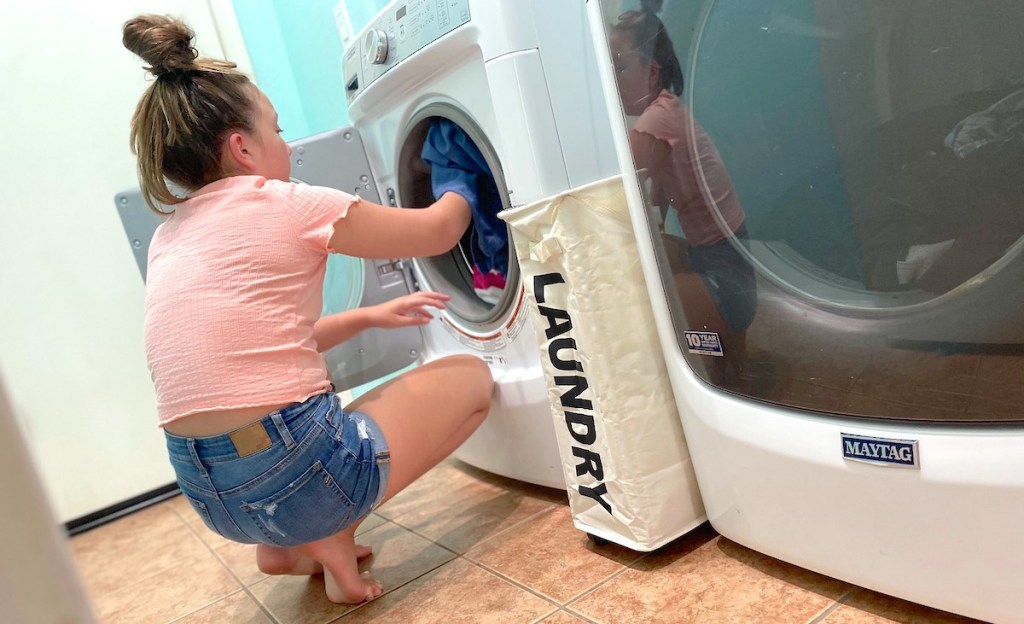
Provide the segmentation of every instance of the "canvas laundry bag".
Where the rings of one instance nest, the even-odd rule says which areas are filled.
[[[510,227],[538,340],[574,526],[591,535],[641,551],[653,550],[700,524],[706,519],[663,358],[628,212],[622,178],[617,176],[498,214]]]

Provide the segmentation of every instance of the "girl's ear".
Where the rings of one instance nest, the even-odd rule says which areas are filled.
[[[660,92],[661,88],[661,68],[659,63],[652,59],[649,64],[648,86],[651,91],[655,93]]]
[[[225,160],[226,169],[246,173],[252,173],[255,169],[256,165],[252,148],[251,141],[246,135],[240,132],[232,132],[225,141],[224,152],[222,156]]]

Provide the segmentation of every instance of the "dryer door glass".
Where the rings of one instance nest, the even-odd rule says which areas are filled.
[[[608,38],[634,161],[645,191],[663,280],[668,290],[679,347],[698,376],[721,389],[781,405],[864,418],[967,423],[1024,421],[1024,257],[1024,56],[1015,52],[1024,22],[1024,2],[1003,0],[978,3],[965,0],[723,0],[687,3],[625,1],[604,4]]]

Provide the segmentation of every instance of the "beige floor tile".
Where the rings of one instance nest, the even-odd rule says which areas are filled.
[[[559,604],[563,604],[620,571],[644,555],[613,544],[600,547],[594,547],[585,534],[573,526],[571,512],[568,506],[558,506],[529,519],[496,539],[489,540],[468,552],[465,556],[551,599]]]
[[[207,558],[193,562],[186,562],[136,583],[105,593],[94,600],[94,605],[102,622],[106,624],[131,624],[168,622],[198,610],[240,590],[241,586],[219,562],[211,555]]]
[[[392,591],[455,558],[454,554],[392,523],[387,523],[362,535],[360,541],[373,547],[374,555],[360,566],[362,570],[369,570],[374,577],[381,582],[386,593]],[[310,624],[328,621],[347,612],[351,608],[331,604],[324,594],[322,577],[272,577],[251,587],[251,591],[282,624]]]
[[[264,608],[281,624],[325,624],[333,621],[355,608],[350,605],[340,605],[332,603],[326,597],[322,576],[273,576],[250,587],[249,590]]]
[[[843,600],[841,605],[822,619],[820,624],[889,624],[893,623],[906,624],[984,624],[977,620],[956,615],[908,602],[897,598],[858,588]]]
[[[557,504],[558,499],[564,502],[565,493],[554,490],[531,486],[491,476],[456,462],[444,462],[378,509],[378,514],[415,531],[456,552],[461,553],[528,518]]]
[[[386,523],[386,519],[376,514],[371,514],[365,518],[356,531],[356,536],[359,536],[366,532],[378,527]]]
[[[341,620],[337,624],[357,624],[366,622],[404,624],[529,624],[556,610],[555,605],[502,579],[495,575],[463,559],[458,559],[368,604],[361,606]]]
[[[847,584],[790,565],[757,553],[717,536],[707,524],[652,554],[569,606],[571,610],[602,624],[634,623],[639,624],[724,623],[804,624],[825,610],[850,588]]]
[[[71,549],[80,574],[89,594],[98,602],[107,593],[117,591],[187,562],[213,559],[210,551],[183,522],[179,516],[166,503],[143,510],[75,537],[71,539]]]
[[[360,542],[372,548],[374,555],[368,560],[373,576],[384,584],[386,590],[407,582],[455,558],[454,553],[433,543],[398,525],[389,522],[360,536]]]
[[[213,552],[223,563],[239,580],[246,588],[269,577],[259,570],[256,563],[256,546],[251,544],[244,544],[228,542]]]
[[[560,611],[552,615],[541,620],[538,624],[586,624],[590,621],[581,618],[573,614],[564,611]]]
[[[211,605],[180,619],[174,620],[173,624],[272,624],[272,621],[253,598],[244,591],[239,591]]]

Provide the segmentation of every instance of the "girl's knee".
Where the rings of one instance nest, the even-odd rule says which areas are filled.
[[[442,359],[457,368],[458,387],[469,393],[474,393],[481,408],[489,407],[494,388],[494,381],[492,372],[489,365],[482,359],[474,355],[461,354],[446,357]]]

